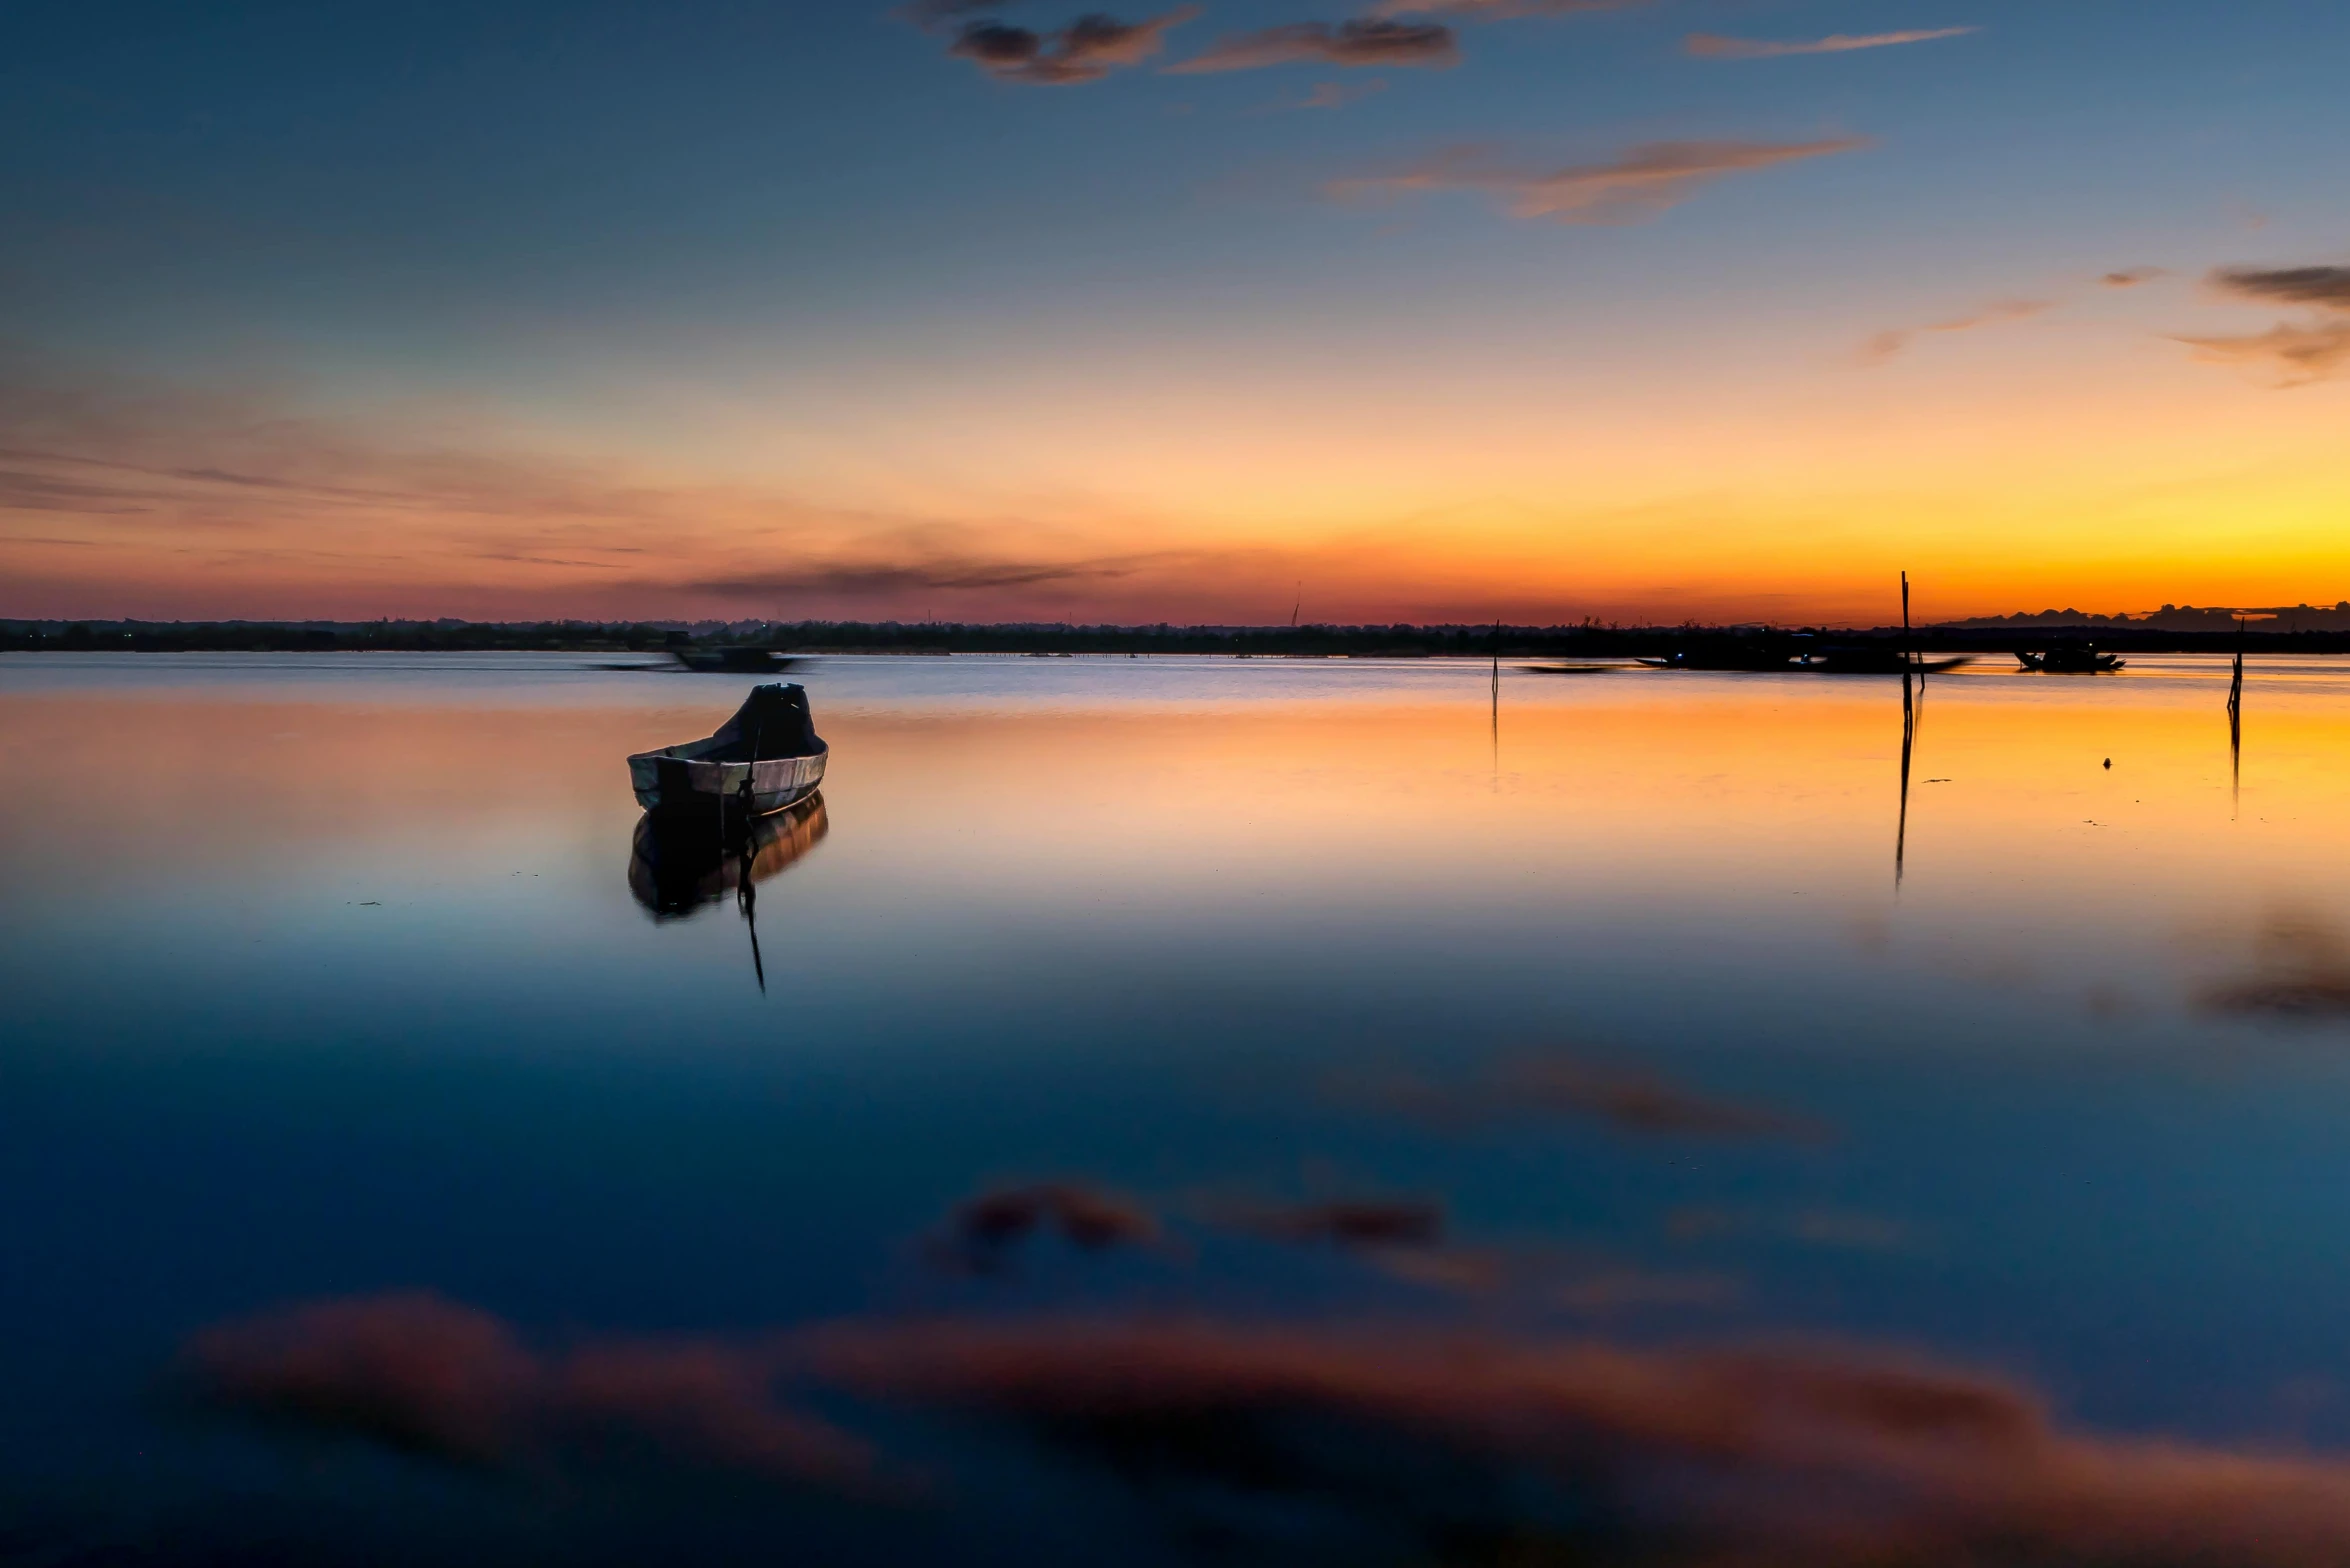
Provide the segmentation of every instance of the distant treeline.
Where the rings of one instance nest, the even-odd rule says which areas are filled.
[[[0,621],[0,648],[11,650],[184,652],[662,651],[667,646],[727,636],[726,628],[693,629],[655,623],[400,621],[354,622],[160,622],[123,620],[115,621]]]
[[[2101,636],[2116,628],[2150,629],[2162,632],[2234,633],[2236,620],[2247,621],[2251,631],[2272,633],[2350,632],[2350,599],[2328,606],[2306,604],[2250,608],[2210,607],[2164,604],[2159,610],[2140,614],[2098,615],[2070,609],[1974,618],[1947,623],[1953,629],[2037,630],[2072,630],[2078,634]]]
[[[0,621],[0,649],[14,651],[257,652],[593,652],[658,654],[674,648],[757,647],[783,652],[922,654],[1125,654],[1299,656],[1473,656],[1600,658],[1651,655],[1702,646],[1897,643],[1906,635],[1898,628],[1627,627],[1590,622],[1560,626],[1224,626],[805,622],[467,622],[463,621],[281,622],[21,621]],[[1934,652],[1995,652],[2094,641],[2100,648],[2138,652],[2225,651],[2238,646],[2236,630],[2182,630],[2135,622],[2094,625],[1966,624],[1925,627],[1910,635],[1916,648]],[[2350,632],[2245,630],[2243,646],[2256,651],[2350,652]]]

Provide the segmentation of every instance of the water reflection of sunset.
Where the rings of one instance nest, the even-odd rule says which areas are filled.
[[[2166,952],[2182,927],[2251,926],[2277,898],[2333,898],[2313,868],[2350,851],[2333,770],[2350,732],[2322,670],[2277,670],[2255,677],[2241,803],[2231,804],[2219,667],[2159,660],[2125,680],[2028,676],[1981,670],[1925,683],[1910,789],[1905,882],[1896,905],[1890,867],[1899,800],[1900,692],[1891,680],[1621,673],[1571,682],[1510,673],[1496,725],[1465,669],[1452,697],[1434,700],[1442,669],[1399,667],[1394,682],[1333,670],[1332,702],[1272,690],[1208,713],[1178,703],[1016,706],[980,715],[925,707],[917,694],[830,710],[855,830],[836,851],[843,883],[1045,909],[1079,892],[1112,921],[1361,922],[1485,911],[1576,925],[1690,918],[1773,942],[1792,919],[1826,933],[1846,923],[2001,949],[2027,939],[2086,964]],[[692,714],[688,691],[624,689],[628,704],[534,710],[396,701],[338,708],[300,698],[12,698],[8,722],[28,739],[0,765],[0,784],[51,830],[13,845],[11,856],[36,865],[68,843],[101,837],[139,852],[121,863],[148,884],[237,864],[295,877],[381,873],[398,883],[469,877],[484,859],[518,869],[611,856],[635,815],[611,760]],[[173,786],[124,815],[106,789],[124,735]]]
[[[2350,646],[2350,263],[2341,222],[2350,5],[1971,0],[1962,11],[1595,0],[916,0],[340,5],[9,6],[0,59],[0,1568],[506,1568],[2337,1568],[2350,1562],[2350,669],[2317,653]],[[627,759],[789,705],[794,784],[714,795]]]
[[[0,1447],[153,1455],[114,1492],[257,1475],[221,1539],[299,1522],[289,1475],[331,1475],[367,1519],[413,1520],[419,1548],[534,1528],[549,1560],[677,1543],[673,1513],[623,1500],[694,1488],[712,1559],[837,1530],[846,1562],[955,1559],[893,1502],[910,1473],[994,1474],[1010,1434],[1044,1432],[1025,1481],[938,1517],[1029,1540],[1040,1495],[1109,1506],[1089,1457],[1192,1495],[1229,1477],[1350,1498],[1330,1527],[1414,1540],[1449,1517],[1434,1474],[1509,1478],[1482,1523],[1506,1535],[1556,1523],[1520,1485],[1635,1501],[1658,1474],[1801,1490],[1813,1439],[1836,1447],[1835,1487],[1912,1546],[1971,1550],[1932,1495],[1882,1490],[1962,1433],[1972,1465],[1935,1473],[2057,1562],[2106,1549],[2110,1509],[2257,1564],[2276,1520],[2335,1539],[2350,1410],[2308,1392],[2350,1378],[2338,1332],[2350,935],[2336,779],[2349,688],[2322,663],[2255,668],[2245,688],[2241,795],[2231,791],[2222,665],[2146,659],[2120,677],[2036,677],[1979,666],[1915,692],[1904,878],[1894,885],[1904,713],[1897,679],[1624,671],[1561,679],[1461,662],[816,660],[801,671],[834,755],[822,802],[652,863],[622,759],[732,711],[742,682],[545,660],[47,657],[0,668],[9,1035],[0,1094],[1,1233],[24,1260],[0,1317],[38,1360]],[[1462,1441],[1474,1409],[1614,1432],[1613,1467]],[[399,1502],[456,1471],[599,1489],[599,1516],[483,1490],[460,1525]],[[1159,1440],[1208,1420],[1279,1460],[1275,1476],[1192,1464]],[[1367,1495],[1348,1451],[1289,1449],[1293,1417],[1411,1458]],[[1679,1390],[1761,1437],[1735,1456],[1673,1418]],[[1715,1545],[1835,1544],[1732,1509]],[[1461,1354],[1487,1369],[1470,1404],[1433,1396]],[[162,1375],[183,1426],[160,1428],[136,1393]],[[1086,1393],[1110,1364],[1150,1380],[1104,1405]],[[1085,1539],[1139,1548],[1159,1539],[1155,1515]],[[742,918],[647,919],[728,896]],[[1628,1541],[1677,1562],[1636,1507]],[[1934,1413],[1885,1431],[1872,1400]],[[2280,1432],[2315,1454],[2259,1462]]]

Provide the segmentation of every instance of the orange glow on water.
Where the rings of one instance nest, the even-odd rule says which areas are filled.
[[[826,786],[832,830],[813,874],[902,889],[910,900],[950,884],[1008,905],[1083,895],[1108,912],[1172,906],[1418,920],[1470,887],[1486,905],[1626,910],[1686,905],[1757,922],[1906,919],[1998,944],[2038,927],[2125,931],[2152,945],[2202,922],[2239,926],[2276,900],[2330,899],[2328,877],[2350,862],[2338,777],[2350,730],[2332,672],[2315,663],[2255,672],[2240,800],[2231,792],[2223,662],[2143,661],[2123,679],[2040,677],[1983,669],[1926,683],[1912,763],[1901,896],[1893,884],[1902,726],[1898,683],[1871,678],[1703,676],[1630,670],[1580,678],[1508,673],[1496,733],[1480,666],[1419,665],[1401,686],[1346,670],[1264,667],[1262,696],[980,712],[828,701],[824,660],[810,677],[836,765]],[[11,847],[22,864],[94,834],[134,846],[115,871],[335,859],[338,843],[362,844],[382,875],[429,881],[437,864],[625,866],[634,812],[621,758],[704,730],[725,702],[689,679],[637,676],[659,698],[538,710],[397,702],[336,705],[231,688],[198,701],[17,695],[3,705],[14,745],[0,764],[0,788],[55,832]],[[126,736],[171,788],[130,811],[88,781],[115,776]],[[1190,665],[1219,681],[1251,666]]]

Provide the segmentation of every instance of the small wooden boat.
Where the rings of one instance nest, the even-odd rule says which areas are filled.
[[[2058,647],[2041,650],[2016,650],[2016,656],[2024,670],[2042,673],[2106,673],[2119,671],[2127,662],[2114,654],[2098,652],[2092,644],[2084,647]]]
[[[824,778],[829,747],[815,733],[805,691],[796,682],[755,687],[742,707],[709,738],[633,755],[628,760],[636,799],[648,812],[717,814],[734,810],[750,816],[782,810],[814,791]]]

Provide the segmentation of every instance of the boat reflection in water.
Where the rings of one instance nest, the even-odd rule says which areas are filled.
[[[749,932],[755,974],[763,993],[765,986],[755,922],[757,886],[796,865],[824,839],[829,827],[823,795],[818,791],[782,810],[715,827],[709,821],[653,812],[641,817],[634,831],[628,877],[632,895],[658,922],[687,918],[732,893]]]

